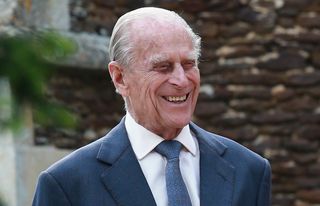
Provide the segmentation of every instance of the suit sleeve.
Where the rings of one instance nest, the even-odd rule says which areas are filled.
[[[39,177],[38,182],[36,188],[35,195],[33,201],[32,206],[71,206],[71,204],[62,188],[56,180],[50,173],[46,172],[42,172]]]
[[[266,160],[265,160],[263,176],[261,181],[259,190],[257,206],[270,206],[271,204],[271,168],[269,162]]]

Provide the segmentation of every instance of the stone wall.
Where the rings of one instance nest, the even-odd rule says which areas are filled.
[[[109,36],[116,19],[127,11],[143,6],[156,6],[174,10],[181,14],[203,38],[203,49],[200,66],[202,81],[201,93],[195,114],[194,121],[208,130],[229,137],[268,158],[272,165],[273,177],[273,206],[315,206],[320,204],[320,53],[320,0],[215,0],[211,1],[197,0],[147,0],[143,1],[121,0],[70,0],[71,28],[74,33],[83,32],[105,36]],[[66,105],[77,113],[80,118],[78,130],[36,127],[35,143],[39,145],[53,144],[63,148],[77,148],[92,141],[101,136],[116,124],[124,113],[122,99],[116,95],[106,70],[80,70],[74,67],[62,68],[60,72],[52,78],[48,93],[51,98]]]

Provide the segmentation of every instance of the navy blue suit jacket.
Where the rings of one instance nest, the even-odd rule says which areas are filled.
[[[40,174],[33,202],[33,206],[113,206],[117,205],[128,206],[156,206],[154,198],[133,151],[129,141],[123,120],[119,124],[104,137],[86,146],[75,151],[53,165],[45,171]],[[210,133],[200,128],[194,124],[190,122],[190,128],[197,138],[199,143],[200,153],[200,200],[201,206],[270,206],[270,166],[268,161],[235,142],[226,138]]]

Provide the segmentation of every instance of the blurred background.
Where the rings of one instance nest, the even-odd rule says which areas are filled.
[[[273,175],[272,206],[320,206],[320,200],[320,0],[139,0],[0,0],[0,177],[0,206],[30,205],[39,172],[70,152],[101,137],[117,124],[125,113],[121,97],[116,95],[107,71],[108,55],[107,50],[110,34],[117,19],[126,12],[144,6],[154,6],[173,10],[180,14],[202,38],[202,55],[199,66],[202,80],[200,95],[194,117],[194,122],[210,131],[226,136],[242,144],[267,158],[271,163]]]

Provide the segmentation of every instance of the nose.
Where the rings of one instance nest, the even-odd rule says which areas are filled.
[[[169,81],[169,83],[179,88],[183,88],[187,86],[188,84],[188,79],[186,75],[186,73],[184,69],[181,65],[182,64],[177,64],[174,68],[171,74]]]

